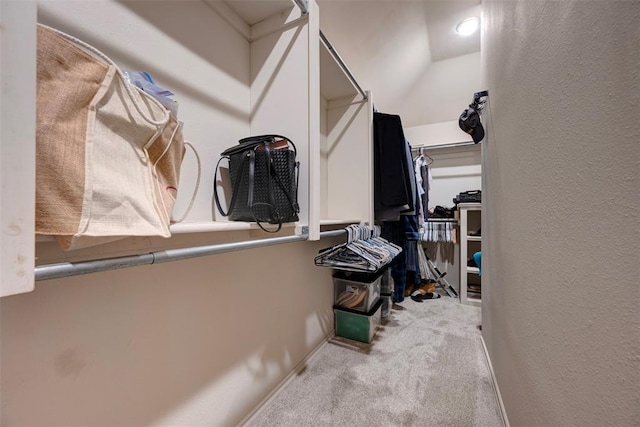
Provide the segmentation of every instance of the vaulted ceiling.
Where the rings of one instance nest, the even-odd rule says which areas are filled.
[[[480,90],[480,30],[470,36],[462,37],[455,32],[455,27],[463,18],[480,15],[480,0],[426,0],[420,1],[398,0],[319,0],[320,10],[320,27],[342,57],[362,86],[372,91],[375,105],[379,110],[402,115],[404,126],[415,125],[454,120],[471,99],[473,92]]]

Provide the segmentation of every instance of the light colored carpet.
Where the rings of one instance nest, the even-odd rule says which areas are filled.
[[[255,426],[504,426],[480,337],[480,308],[462,305],[452,298],[444,296],[439,299],[418,303],[406,298],[399,309],[394,309],[378,331],[371,344],[367,345],[339,338],[332,339],[310,358],[305,369],[276,394],[246,425]]]

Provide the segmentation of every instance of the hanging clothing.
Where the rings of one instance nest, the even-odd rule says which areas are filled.
[[[429,217],[429,196],[430,186],[432,179],[431,172],[428,164],[424,163],[420,168],[420,172],[422,177],[422,183],[424,191],[422,198],[422,204],[423,208],[424,220],[427,220]]]
[[[422,225],[425,220],[429,218],[429,210],[428,212],[430,182],[431,178],[429,168],[429,163],[427,159],[434,161],[429,156],[422,155],[422,148],[419,155],[413,160],[416,183],[418,188],[418,198],[417,202],[419,207],[419,224]]]
[[[394,302],[402,302],[405,297],[404,295],[406,287],[408,273],[414,274],[417,280],[421,277],[420,272],[419,259],[417,251],[417,244],[420,239],[420,235],[418,231],[417,219],[417,215],[403,215],[399,221],[387,221],[383,223],[381,236],[391,242],[402,247],[403,251],[390,263],[391,273],[394,280]]]
[[[416,215],[417,211],[418,190],[416,181],[415,170],[413,160],[411,154],[411,147],[409,143],[405,139],[405,149],[406,163],[407,167],[406,174],[408,175],[409,189],[410,193],[409,202],[409,208],[401,212],[402,215]]]
[[[405,249],[406,238],[401,221],[387,221],[383,223],[381,236],[390,242],[402,247],[403,251],[392,261],[390,265],[391,275],[394,281],[394,291],[393,302],[403,302],[406,283],[406,253]]]
[[[418,155],[414,161],[414,165],[418,196],[417,204],[418,204],[419,225],[422,226],[428,217],[428,178],[427,169],[428,165],[423,155]]]
[[[428,221],[423,224],[424,233],[422,236],[422,240],[428,242],[455,242],[455,237],[453,224],[450,222],[428,222]]]
[[[413,171],[410,150],[407,154],[408,147],[403,132],[400,116],[375,112],[373,120],[374,152],[374,207],[376,220],[389,220],[398,219],[401,213],[415,210],[414,193],[411,182]]]

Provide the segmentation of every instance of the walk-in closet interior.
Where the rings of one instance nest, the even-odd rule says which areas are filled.
[[[0,426],[462,425],[636,425],[638,419],[637,254],[638,131],[627,120],[637,104],[640,6],[636,1],[470,0],[381,1],[327,0],[0,0],[0,223]],[[125,147],[115,144],[128,132],[144,128],[147,136]],[[460,25],[475,17],[478,31],[464,37]],[[149,183],[149,193],[128,191],[140,183]],[[602,216],[597,210],[614,205],[618,214]],[[69,66],[67,53],[87,67]],[[252,146],[242,139],[266,135]],[[54,85],[65,75],[65,90]]]

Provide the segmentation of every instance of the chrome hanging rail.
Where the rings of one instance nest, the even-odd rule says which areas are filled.
[[[78,262],[68,262],[38,266],[35,269],[35,281],[39,281],[120,269],[138,266],[156,264],[188,259],[223,253],[281,244],[308,240],[308,233],[297,235],[221,244],[175,249],[171,249],[143,254]],[[346,233],[345,229],[321,232],[319,237],[323,238],[339,236]]]
[[[474,146],[479,144],[473,142],[463,141],[464,142],[459,142],[443,144],[433,145],[416,145],[411,147],[411,151],[426,150],[439,149],[454,148],[458,148],[468,146]]]
[[[340,66],[354,85],[360,94],[363,96],[364,100],[369,99],[366,93],[359,84],[349,69],[340,56],[326,37],[321,30],[320,32],[320,37],[327,47],[332,55],[336,60]],[[295,4],[299,7],[303,15],[308,14],[308,0],[294,0]]]
[[[327,47],[332,55],[336,60],[340,66],[354,85],[360,94],[363,96],[364,100],[367,100],[368,98],[367,94],[358,83],[353,75],[349,69],[340,56],[326,37],[321,30],[320,33],[320,37]]]
[[[308,1],[306,0],[293,0],[300,9],[303,15],[306,15],[308,12]]]

